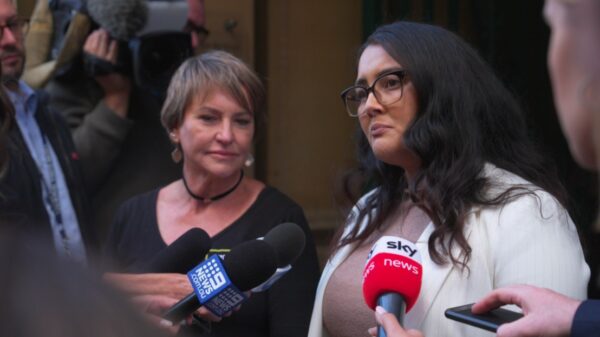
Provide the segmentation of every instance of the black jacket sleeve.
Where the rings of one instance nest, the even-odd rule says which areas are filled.
[[[585,300],[579,307],[576,312],[571,331],[571,337],[579,337],[598,336],[600,329],[600,300]]]

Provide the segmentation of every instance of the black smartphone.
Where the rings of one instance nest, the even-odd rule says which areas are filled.
[[[459,307],[449,308],[445,311],[445,316],[450,319],[474,326],[479,328],[493,332],[497,331],[498,327],[502,324],[511,322],[523,317],[523,314],[501,308],[495,309],[484,314],[474,314],[470,311],[473,304],[467,304]]]

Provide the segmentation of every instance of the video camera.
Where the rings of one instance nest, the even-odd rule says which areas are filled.
[[[83,63],[86,74],[92,77],[118,72],[130,77],[136,85],[147,90],[156,97],[163,98],[172,76],[181,63],[193,54],[189,33],[181,32],[156,32],[142,35],[125,42],[119,42],[119,53],[116,65],[88,54],[83,54]]]
[[[156,97],[161,98],[165,95],[170,79],[180,64],[193,54],[190,34],[182,31],[187,19],[187,2],[175,2],[151,1],[144,4],[148,8],[146,24],[143,29],[127,41],[120,41],[119,46],[119,53],[116,66],[112,64],[89,55],[84,55],[84,69],[89,76],[96,76],[113,72],[117,72],[130,76],[137,86],[145,89]]]
[[[51,0],[50,5],[53,14],[54,24],[54,42],[52,51],[54,55],[62,46],[62,36],[69,24],[72,13],[77,10],[86,11],[94,22],[95,28],[101,27],[105,29],[115,38],[119,41],[119,52],[116,65],[88,54],[83,53],[82,58],[83,70],[89,76],[93,77],[114,72],[118,72],[131,78],[134,84],[160,99],[164,97],[171,77],[181,63],[194,54],[193,53],[190,34],[182,29],[186,25],[188,7],[185,1],[174,2],[137,0],[113,0],[109,1],[99,0],[93,1],[87,0],[87,6],[80,4],[81,0]],[[120,5],[127,16],[124,20],[119,15],[121,10]]]

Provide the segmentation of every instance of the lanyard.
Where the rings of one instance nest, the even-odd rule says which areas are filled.
[[[51,149],[46,137],[42,135],[43,139],[45,163],[49,173],[49,181],[46,181],[45,175],[40,172],[43,185],[47,193],[48,198],[48,202],[55,219],[55,223],[57,227],[63,247],[67,256],[71,256],[71,252],[69,246],[69,240],[63,221],[60,203],[58,187],[55,171],[51,154]]]

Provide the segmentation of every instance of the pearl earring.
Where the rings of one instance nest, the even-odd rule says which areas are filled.
[[[252,154],[250,153],[249,153],[246,160],[245,160],[244,164],[247,168],[248,167],[252,166],[254,162],[254,158]]]
[[[173,161],[173,162],[177,163],[181,162],[183,156],[180,145],[178,144],[176,144],[174,149],[171,153],[171,157]]]

